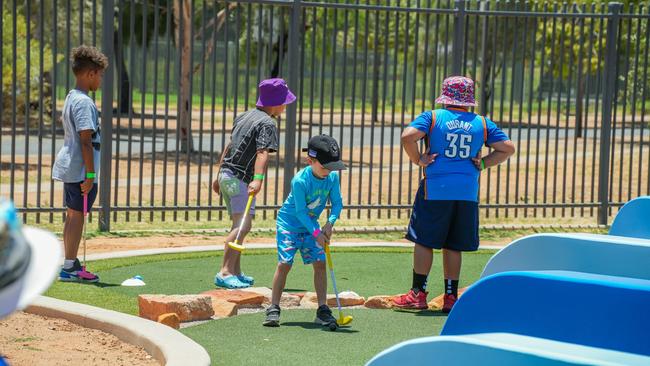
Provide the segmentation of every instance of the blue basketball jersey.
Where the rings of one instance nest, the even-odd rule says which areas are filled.
[[[475,166],[471,159],[477,156],[484,144],[488,145],[501,141],[509,140],[507,135],[490,120],[474,113],[458,109],[450,108],[424,112],[413,121],[409,126],[426,133],[425,143],[430,147],[430,154],[438,154],[434,163],[430,164],[424,171],[425,196],[427,200],[453,200],[478,201],[478,185],[479,171]]]

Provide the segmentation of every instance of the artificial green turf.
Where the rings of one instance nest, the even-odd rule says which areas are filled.
[[[355,317],[349,327],[332,332],[313,323],[315,312],[311,310],[293,310],[283,311],[281,315],[281,326],[277,328],[268,328],[261,325],[264,317],[263,313],[243,315],[211,322],[181,330],[182,332],[199,343],[209,352],[213,365],[298,365],[302,366],[317,365],[362,365],[379,352],[399,342],[419,337],[438,335],[446,318],[440,311],[410,311],[353,309],[345,311]]]
[[[331,332],[313,324],[315,310],[283,310],[280,328],[262,328],[263,313],[243,315],[211,322],[181,330],[207,349],[214,365],[265,364],[300,365],[360,365],[385,348],[407,339],[438,334],[446,318],[441,312],[353,309],[345,309],[346,313],[355,316],[351,327]],[[56,282],[45,295],[137,315],[137,294],[194,294],[214,288],[213,277],[221,261],[221,252],[201,252],[203,253],[171,254],[117,259],[89,262],[89,268],[100,275],[102,281],[98,286]],[[405,292],[411,285],[412,251],[408,248],[337,248],[332,252],[339,290],[352,290],[365,297],[382,294],[391,295]],[[249,250],[242,256],[242,268],[256,279],[256,286],[270,287],[277,259],[275,250]],[[464,255],[461,287],[477,280],[485,264],[495,251],[481,251]],[[313,291],[311,266],[304,266],[298,258],[287,282],[287,291]],[[429,286],[431,297],[443,292],[441,256],[436,251]],[[143,287],[120,287],[120,282],[135,275],[142,275],[147,285]]]
[[[45,295],[101,307],[131,314],[138,314],[137,294],[195,294],[214,288],[213,278],[221,261],[221,252],[205,252],[203,253],[179,254],[139,257],[90,262],[87,268],[100,274],[101,282],[95,285],[56,282]],[[412,254],[409,248],[340,248],[333,251],[333,260],[339,291],[352,290],[363,296],[382,295],[391,295],[405,292],[411,285]],[[247,274],[256,278],[256,286],[271,287],[273,274],[277,261],[276,252],[272,250],[249,250],[242,256],[242,267]],[[477,280],[483,268],[493,251],[481,251],[464,255],[463,268],[460,286],[465,286]],[[312,266],[304,266],[297,257],[296,262],[289,276],[286,288],[290,291],[313,291]],[[429,291],[433,294],[440,294],[443,289],[441,266],[441,256],[436,252],[429,283]],[[143,287],[123,287],[119,286],[122,281],[136,275],[142,275],[147,285]]]

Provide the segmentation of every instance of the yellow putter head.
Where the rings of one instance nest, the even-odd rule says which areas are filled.
[[[231,248],[239,252],[243,252],[245,248],[243,244],[240,244],[236,242],[229,242],[228,245]]]
[[[337,321],[340,326],[348,325],[349,324],[353,321],[353,317],[351,315],[343,316],[341,313]]]

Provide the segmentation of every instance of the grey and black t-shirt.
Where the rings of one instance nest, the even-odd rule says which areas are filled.
[[[275,120],[267,113],[258,109],[252,109],[237,116],[234,121],[234,126],[231,138],[231,144],[223,162],[222,169],[227,169],[233,173],[237,178],[247,183],[252,182],[257,151],[266,149],[270,152],[277,152],[278,148],[278,131]]]

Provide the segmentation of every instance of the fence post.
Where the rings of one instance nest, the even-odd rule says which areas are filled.
[[[614,86],[617,75],[617,53],[618,49],[617,45],[618,31],[620,20],[621,3],[612,2],[608,4],[609,12],[609,17],[607,23],[607,33],[603,88],[602,93],[602,117],[600,143],[599,191],[598,192],[599,207],[598,216],[598,224],[602,225],[606,225],[608,221],[609,201],[609,176],[612,112],[612,107],[615,96]]]
[[[486,53],[488,33],[488,16],[484,15],[482,20],[481,51],[481,78],[478,86],[480,89],[479,105],[480,111],[479,113],[483,116],[486,116],[488,111],[487,109],[488,105],[487,100],[487,88],[488,80],[486,70],[486,64],[489,69],[489,64],[486,63]],[[489,4],[488,0],[486,1],[480,1],[480,10],[485,11],[489,10],[488,8]]]
[[[283,194],[284,200],[288,196],[291,190],[291,180],[293,176],[296,164],[295,158],[296,156],[295,146],[297,118],[297,104],[295,102],[287,106],[287,111],[285,124],[284,165],[283,163],[284,175],[284,185]],[[295,0],[291,6],[291,11],[288,44],[288,72],[289,70],[288,83],[289,87],[294,91],[298,90],[298,77],[299,67],[298,63],[300,48],[299,39],[301,7],[302,7],[301,0]]]
[[[465,35],[465,27],[466,15],[465,10],[466,4],[466,0],[454,0],[456,11],[454,18],[454,29],[452,49],[452,71],[453,75],[460,75],[463,68],[462,66]]]
[[[113,107],[114,63],[115,58],[113,41],[114,35],[114,0],[104,0],[102,10],[102,51],[108,57],[109,63],[103,78],[101,106],[101,151],[99,197],[100,208],[99,219],[99,231],[110,231],[110,210],[112,159],[112,129]]]

